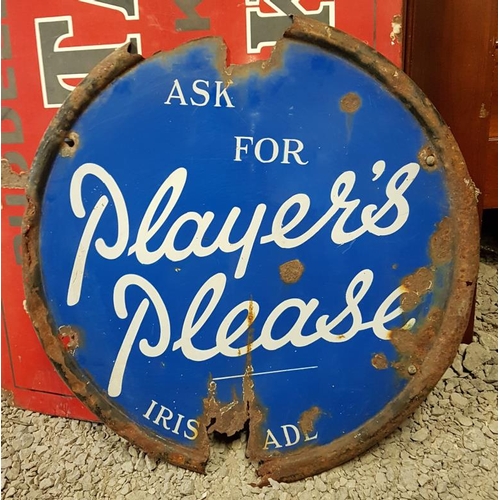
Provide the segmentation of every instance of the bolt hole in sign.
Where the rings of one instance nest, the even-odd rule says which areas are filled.
[[[248,430],[247,457],[257,463],[261,480],[293,481],[328,469],[363,452],[393,430],[426,396],[453,359],[468,319],[478,262],[478,228],[474,188],[454,139],[426,97],[401,71],[362,42],[320,23],[296,17],[268,61],[225,67],[226,49],[220,38],[205,38],[144,60],[126,46],[105,59],[68,98],[47,131],[38,150],[28,188],[29,203],[24,221],[24,272],[28,309],[45,349],[69,386],[105,424],[150,454],[189,469],[202,472],[209,457],[209,434],[233,435]]]

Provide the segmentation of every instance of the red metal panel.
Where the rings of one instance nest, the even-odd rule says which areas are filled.
[[[348,32],[376,48],[397,65],[401,67],[401,45],[394,33],[394,16],[402,13],[402,0],[264,0],[251,0],[221,3],[217,0],[202,0],[191,10],[193,2],[181,0],[126,0],[110,2],[106,0],[84,0],[69,2],[61,0],[34,2],[27,0],[6,0],[2,5],[2,156],[8,159],[14,172],[27,170],[32,161],[39,141],[65,95],[90,69],[87,63],[102,54],[103,47],[109,51],[131,38],[136,40],[142,54],[147,57],[160,50],[167,50],[192,39],[212,35],[222,36],[228,47],[228,62],[238,64],[269,57],[271,47],[267,46],[259,51],[252,49],[251,11],[261,25],[259,33],[269,33],[267,24],[286,19],[285,13],[293,12],[310,15],[315,12],[328,13],[337,28]],[[24,309],[19,247],[21,218],[23,210],[23,191],[12,187],[21,180],[2,175],[2,207],[2,293],[2,387],[12,392],[15,405],[56,415],[88,419],[95,418],[70,392],[59,378],[42,349]]]
[[[24,194],[21,189],[3,189],[2,190],[2,344],[2,388],[10,392],[14,403],[18,406],[45,413],[91,420],[96,418],[71,392],[62,381],[47,357],[34,331],[29,318],[24,308],[24,294],[20,272],[20,223],[24,208]]]
[[[396,6],[393,2],[380,1],[376,2],[375,21],[376,26],[373,44],[373,47],[384,55],[395,64],[401,67],[402,51],[402,31],[403,27],[402,16],[402,10],[401,6]],[[389,34],[387,31],[389,28]]]

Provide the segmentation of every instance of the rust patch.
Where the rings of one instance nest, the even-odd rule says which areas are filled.
[[[351,114],[359,110],[362,102],[361,97],[357,93],[353,92],[349,92],[341,98],[340,103],[340,107],[343,112]]]
[[[2,388],[1,391],[1,395],[2,401],[3,401],[9,406],[14,406],[14,396],[12,391],[4,388]]]
[[[253,74],[260,75],[264,77],[279,69],[283,66],[283,55],[286,49],[286,44],[283,38],[279,38],[276,42],[272,50],[271,55],[268,59],[255,61],[240,65],[236,65],[232,64],[226,67],[227,48],[223,43],[217,65],[224,79],[226,87],[231,86],[235,80],[247,78]]]
[[[322,413],[319,407],[314,406],[309,409],[303,412],[300,417],[298,423],[300,429],[304,435],[309,436],[313,433],[315,423],[318,418]]]
[[[399,360],[391,364],[402,377],[408,378],[409,375],[414,375],[418,370],[429,351],[433,342],[439,331],[442,321],[443,315],[443,311],[437,308],[432,308],[428,315],[425,323],[415,334],[405,329],[398,329],[391,331],[390,339],[400,356]]]
[[[286,262],[280,265],[279,269],[280,277],[283,282],[287,284],[293,284],[298,282],[302,276],[305,269],[302,263],[297,259]]]
[[[418,269],[416,272],[404,278],[401,284],[405,291],[400,298],[400,304],[403,311],[407,312],[413,310],[420,302],[423,296],[431,291],[433,287],[434,274],[432,270],[426,267]]]
[[[64,138],[61,147],[60,153],[62,157],[72,157],[75,153],[78,148],[79,144],[79,135],[75,132],[72,131]]]
[[[58,328],[58,333],[59,339],[63,345],[66,350],[72,354],[74,354],[75,350],[79,347],[80,336],[77,330],[70,326],[65,325]]]
[[[263,440],[261,425],[265,417],[265,412],[263,406],[259,403],[254,390],[254,383],[251,374],[252,369],[249,365],[250,371],[245,376],[243,380],[243,398],[246,402],[247,406],[248,424],[248,437],[246,451],[246,456],[251,460],[259,461],[264,459],[264,457],[261,449]]]
[[[433,148],[429,146],[425,146],[421,148],[418,154],[418,162],[421,167],[422,168],[427,171],[435,171],[438,166],[438,162],[436,154]]]
[[[1,183],[2,187],[7,188],[21,189],[25,189],[28,180],[28,176],[26,172],[16,172],[12,167],[7,159],[3,158],[1,160]]]
[[[437,266],[450,262],[453,256],[453,230],[451,218],[445,217],[438,224],[436,230],[430,239],[430,254],[433,264]]]
[[[378,370],[382,370],[386,369],[390,366],[386,357],[383,353],[377,353],[372,357],[371,362],[372,366],[376,369]]]
[[[234,389],[231,403],[221,403],[217,397],[217,383],[211,379],[208,384],[208,395],[203,401],[203,414],[198,420],[200,424],[199,435],[197,439],[198,450],[208,459],[209,453],[209,435],[215,432],[226,436],[231,437],[248,428],[248,436],[246,456],[252,460],[262,460],[261,445],[261,436],[260,425],[263,419],[263,412],[255,397],[252,376],[253,369],[249,363],[243,376],[242,387],[242,396],[240,400]]]
[[[248,328],[250,329],[255,319],[254,309],[253,304],[253,300],[254,299],[250,298],[249,303],[247,319]]]
[[[207,434],[214,432],[226,435],[230,437],[243,430],[248,419],[247,408],[243,401],[238,399],[235,391],[233,389],[233,398],[231,402],[222,405],[217,399],[216,395],[217,385],[215,381],[210,380],[208,386],[208,397],[203,400],[204,415],[202,420],[206,429]]]
[[[402,43],[402,30],[403,32],[402,23],[402,16],[399,14],[395,14],[392,19],[391,26],[392,29],[390,34],[391,44],[394,45],[397,43],[400,44]]]
[[[251,346],[253,339],[253,330],[252,325],[255,319],[253,300],[250,298],[247,318],[248,326],[245,371],[242,377],[242,394],[240,400],[234,387],[232,393],[232,400],[228,403],[223,403],[217,399],[217,385],[211,376],[208,382],[208,395],[203,401],[203,413],[199,418],[200,426],[197,447],[208,460],[210,446],[209,435],[215,432],[230,437],[248,429],[248,436],[246,452],[246,456],[252,460],[260,460],[265,458],[262,454],[261,446],[262,440],[262,432],[260,428],[264,415],[262,406],[258,402],[254,390],[254,383],[252,378],[253,370],[251,362]]]

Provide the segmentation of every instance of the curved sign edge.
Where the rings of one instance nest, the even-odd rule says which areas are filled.
[[[450,131],[434,107],[412,80],[389,61],[359,40],[321,23],[294,16],[292,25],[283,37],[318,46],[341,56],[368,72],[408,108],[432,140],[429,146],[443,167],[450,204],[450,227],[436,236],[435,246],[444,245],[451,249],[454,271],[446,308],[443,313],[440,329],[432,346],[408,384],[381,412],[354,431],[326,445],[304,448],[281,457],[277,455],[261,461],[257,471],[262,478],[261,484],[266,484],[269,478],[289,482],[322,472],[351,459],[367,450],[394,430],[426,397],[452,362],[466,327],[474,293],[479,257],[479,228],[475,185],[470,178],[461,153]],[[172,464],[203,473],[208,459],[208,440],[196,448],[173,445],[130,421],[80,370],[71,354],[58,339],[43,293],[39,259],[39,233],[43,192],[54,158],[63,152],[71,138],[71,130],[78,117],[101,91],[116,78],[143,60],[141,56],[133,53],[133,47],[129,45],[119,49],[105,59],[92,71],[66,100],[45,133],[34,160],[27,190],[28,202],[22,227],[23,271],[27,309],[47,355],[70,388],[103,422],[120,435],[152,456],[165,459]],[[279,57],[280,42],[268,64]],[[201,42],[196,40],[181,46],[173,52]],[[252,458],[250,441],[246,453]]]

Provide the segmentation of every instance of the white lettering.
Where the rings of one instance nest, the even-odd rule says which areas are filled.
[[[183,415],[178,413],[176,425],[172,431],[173,433],[178,435],[179,434],[179,430],[182,420],[186,417]]]
[[[351,242],[368,232],[378,236],[387,236],[399,230],[407,221],[410,209],[404,194],[418,174],[419,165],[411,162],[399,169],[390,179],[386,188],[387,201],[379,208],[373,204],[366,205],[361,212],[361,225],[355,230],[346,233],[344,227],[361,203],[360,199],[348,199],[355,185],[356,175],[351,171],[343,172],[333,183],[330,194],[331,206],[310,226],[299,231],[310,211],[311,203],[309,196],[303,193],[293,195],[283,202],[272,220],[270,233],[259,236],[267,206],[261,203],[255,209],[245,234],[236,242],[230,242],[230,235],[242,211],[238,206],[231,209],[221,229],[212,244],[203,247],[202,241],[215,217],[214,213],[210,211],[200,214],[194,211],[186,212],[170,223],[168,219],[181,196],[187,180],[187,170],[179,167],[167,177],[153,197],[140,223],[135,242],[128,248],[128,255],[135,254],[139,262],[146,265],[152,264],[164,257],[173,262],[179,262],[191,256],[206,257],[219,250],[225,253],[241,251],[234,275],[237,280],[245,275],[255,243],[265,244],[274,243],[281,248],[295,248],[309,241],[339,212],[337,220],[332,224],[331,239],[334,244],[343,244]],[[110,260],[120,257],[129,241],[129,227],[127,207],[121,191],[112,177],[100,166],[93,164],[83,164],[73,175],[70,191],[71,205],[76,216],[82,219],[85,215],[81,191],[83,178],[91,173],[104,183],[110,193],[116,213],[118,234],[115,245],[108,246],[101,237],[96,240],[95,247],[100,255]],[[69,305],[74,305],[79,301],[88,252],[99,222],[110,200],[104,194],[97,202],[89,216],[78,247],[70,280],[67,300]],[[196,226],[193,236],[185,248],[176,248],[175,241],[178,233],[187,222]],[[148,249],[148,242],[155,237],[160,230],[167,230],[162,243],[157,249]],[[237,137],[236,159],[240,158],[240,153],[248,147],[241,142],[246,137]],[[382,226],[378,225],[384,219],[388,219],[390,212],[392,217]],[[300,233],[290,237],[291,232]]]
[[[178,79],[175,79],[172,88],[168,97],[164,104],[169,105],[171,104],[170,100],[174,99],[178,99],[180,105],[186,106],[188,105],[184,97],[184,95],[180,84]]]
[[[164,104],[169,105],[177,103],[182,106],[192,105],[190,106],[203,107],[209,105],[211,97],[210,93],[208,90],[212,84],[209,81],[200,79],[193,81],[190,86],[192,94],[196,97],[202,97],[201,101],[189,96],[188,90],[186,94],[189,98],[189,105],[181,85],[178,79],[175,79],[167,99]],[[231,108],[235,107],[227,91],[228,90],[223,81],[215,81],[215,101],[213,105],[215,107],[223,107],[222,102],[224,102],[224,107]]]
[[[285,447],[293,446],[293,445],[297,444],[300,440],[300,433],[298,428],[294,425],[290,424],[286,424],[281,426],[283,433],[285,437]],[[293,442],[290,437],[289,429],[292,430],[295,435]]]
[[[242,162],[241,155],[241,151],[245,152],[244,153],[248,154],[248,144],[243,146],[242,144],[242,140],[246,140],[250,142],[251,145],[253,145],[253,137],[237,136],[235,136],[236,141],[236,145],[235,156],[234,161]]]
[[[311,299],[307,304],[300,299],[292,298],[284,301],[276,306],[266,320],[262,328],[261,339],[263,347],[268,350],[275,350],[279,349],[290,342],[294,345],[300,347],[307,344],[302,336],[302,331],[305,324],[319,304],[318,299]],[[291,308],[297,308],[299,311],[299,316],[288,332],[279,340],[275,340],[271,335],[274,324],[282,313]]]
[[[228,228],[233,226],[234,222],[228,227],[225,223],[217,240],[219,243],[218,245],[222,252],[231,253],[241,248],[241,253],[235,271],[234,277],[237,279],[241,278],[245,275],[251,253],[267,207],[265,204],[260,204],[256,207],[248,228],[246,232],[240,240],[234,243],[229,243],[229,236],[226,232]],[[241,213],[241,209],[236,207],[231,210],[227,220],[236,220],[237,216]]]
[[[91,163],[86,163],[79,167],[73,175],[70,186],[70,201],[72,210],[76,217],[83,218],[86,214],[83,204],[82,189],[83,180],[88,174],[96,177],[105,185],[111,196],[115,209],[117,221],[117,238],[114,245],[108,246],[103,238],[98,238],[95,243],[95,247],[99,255],[109,260],[117,259],[125,250],[129,237],[129,227],[127,207],[119,187],[111,176],[101,166]],[[98,224],[109,202],[109,198],[103,194],[95,205],[88,219],[79,244],[74,262],[69,284],[67,296],[67,303],[70,307],[79,303],[80,298],[86,262],[91,243]]]
[[[281,429],[284,439],[284,446],[287,447],[295,446],[297,444],[302,440],[305,442],[315,440],[318,436],[318,431],[314,436],[310,436],[306,433],[302,434],[298,427],[293,424],[287,424],[281,425]],[[276,436],[280,433],[274,434],[271,429],[267,429],[266,434],[266,438],[263,449],[266,450],[271,446],[272,446],[276,449],[284,447],[280,442]]]
[[[226,282],[226,276],[222,273],[218,273],[205,282],[194,298],[187,312],[182,329],[181,338],[173,344],[173,350],[181,349],[182,353],[189,359],[196,361],[204,361],[211,358],[217,354],[217,346],[205,350],[201,350],[194,347],[192,343],[192,338],[196,335],[206,322],[215,309],[223,294]],[[208,303],[201,314],[197,311],[206,295],[212,292]],[[198,318],[195,322],[196,317]]]
[[[129,248],[128,255],[136,254],[138,261],[142,264],[152,264],[159,260],[165,253],[164,249],[161,247],[151,253],[146,246],[149,240],[152,239],[165,222],[179,199],[187,179],[187,171],[183,168],[179,168],[170,174],[157,191],[150,203],[141,221],[137,235],[136,242]],[[155,215],[164,197],[171,189],[172,193],[161,213],[153,224]]]
[[[391,293],[380,305],[375,314],[373,321],[363,324],[367,328],[371,328],[376,336],[383,340],[390,340],[390,330],[385,327],[385,324],[395,319],[403,313],[402,309],[399,305],[399,298],[405,291],[404,287],[399,287]],[[398,299],[398,304],[392,312],[388,313],[387,309]]]
[[[346,293],[346,307],[341,313],[328,323],[328,316],[324,315],[319,318],[316,323],[317,332],[311,336],[309,342],[316,340],[316,335],[329,342],[345,342],[351,339],[361,330],[365,328],[363,324],[361,311],[358,305],[371,287],[373,280],[373,271],[366,269],[357,274],[348,286]],[[348,317],[352,317],[352,323],[349,329],[341,334],[333,334],[332,330]]]
[[[420,168],[417,163],[409,163],[401,168],[392,176],[387,185],[386,190],[387,200],[381,208],[377,210],[377,206],[372,204],[367,206],[363,209],[361,218],[368,231],[373,234],[379,236],[384,236],[393,234],[403,227],[408,218],[410,211],[409,204],[403,195],[413,182],[418,174]],[[397,211],[397,216],[391,224],[383,228],[376,225],[394,206]],[[396,186],[402,177],[403,181]]]
[[[149,418],[155,406],[157,406],[158,403],[156,401],[152,400],[150,406],[145,414],[143,414],[143,418],[144,417],[149,420],[151,418]]]
[[[353,278],[346,291],[345,297],[346,305],[341,312],[331,319],[326,315],[320,316],[315,322],[316,331],[305,335],[303,331],[307,322],[319,306],[319,300],[312,298],[307,303],[297,298],[288,299],[278,304],[264,322],[259,335],[245,346],[238,348],[231,346],[244,335],[254,323],[259,313],[259,303],[253,300],[241,302],[228,312],[220,324],[216,333],[213,346],[205,349],[196,348],[193,342],[195,336],[201,332],[219,304],[224,292],[227,279],[223,273],[215,274],[205,282],[196,294],[188,308],[179,338],[173,343],[172,351],[181,350],[184,356],[191,361],[202,362],[219,355],[230,357],[243,356],[259,347],[271,351],[280,349],[289,343],[298,348],[306,347],[319,340],[331,343],[347,342],[361,331],[371,329],[376,336],[383,340],[389,340],[389,331],[385,325],[403,314],[399,305],[389,312],[388,310],[404,291],[402,287],[397,288],[383,300],[371,321],[363,321],[360,303],[369,291],[374,279],[373,272],[367,269],[361,271]],[[108,387],[108,394],[112,397],[118,397],[122,391],[123,380],[130,354],[138,334],[141,329],[151,334],[151,320],[145,322],[145,317],[151,302],[159,319],[159,338],[156,345],[150,345],[144,337],[139,343],[139,350],[145,357],[158,357],[165,353],[169,345],[171,336],[169,316],[165,304],[156,289],[146,279],[130,274],[119,279],[114,289],[114,305],[117,316],[123,320],[128,315],[125,300],[125,293],[128,286],[134,285],[146,292],[148,298],[143,299],[133,317],[125,335],[113,367]],[[278,332],[278,338],[271,336],[278,317],[290,308],[296,308],[299,313],[293,325],[285,332]],[[350,319],[351,324],[348,330],[340,333],[332,331],[344,321]],[[246,317],[235,329],[231,328],[237,317],[244,312]],[[145,416],[148,420],[157,403],[153,401]],[[411,318],[407,323],[411,327],[415,322]],[[248,319],[250,308],[253,310],[252,318]]]
[[[149,296],[142,300],[133,317],[128,328],[113,366],[108,387],[108,393],[110,397],[117,397],[121,394],[124,374],[133,345],[143,322],[151,301],[157,314],[159,323],[159,338],[157,344],[152,346],[144,337],[139,343],[140,352],[147,357],[157,357],[163,354],[168,347],[170,340],[170,322],[167,310],[158,292],[146,279],[134,274],[128,274],[120,278],[114,287],[113,301],[116,314],[121,320],[127,318],[128,314],[125,298],[125,293],[128,287],[132,285],[139,287]]]
[[[281,150],[277,140],[269,137],[265,137],[257,140],[253,153],[254,157],[261,163],[273,163],[278,157]],[[290,156],[292,156],[295,162],[300,165],[306,165],[310,161],[303,161],[299,154],[304,148],[303,142],[297,139],[283,138],[283,153],[282,164],[290,164]],[[242,162],[241,153],[249,154],[248,147],[254,144],[254,138],[245,136],[234,136],[236,140],[235,153],[234,161]],[[263,146],[267,150],[266,157],[263,156],[262,151]],[[250,144],[242,145],[242,140],[248,141]],[[290,146],[294,143],[294,149]]]
[[[187,171],[183,168],[179,168],[169,175],[158,190],[147,209],[141,222],[137,235],[136,242],[129,248],[128,255],[136,254],[138,261],[143,264],[151,264],[156,262],[164,256],[174,263],[183,260],[193,254],[202,258],[209,255],[220,249],[223,253],[230,253],[242,249],[235,272],[235,278],[240,278],[244,276],[266,209],[266,205],[261,204],[256,207],[250,223],[246,232],[237,242],[231,243],[228,238],[241,211],[237,206],[232,208],[220,232],[211,246],[203,247],[201,243],[204,235],[214,218],[213,212],[207,212],[202,216],[196,212],[187,212],[173,222],[161,246],[153,251],[148,250],[147,244],[163,226],[181,196],[187,177]],[[195,234],[189,244],[183,249],[177,249],[174,244],[176,235],[183,225],[189,221],[194,222],[197,227]],[[164,201],[165,195],[171,191],[171,194],[160,215],[156,216],[157,209]]]
[[[162,425],[166,430],[170,430],[170,428],[167,423],[168,421],[172,419],[174,415],[172,411],[168,408],[161,405],[160,410],[154,422],[157,425],[159,425],[159,422],[162,421]],[[165,411],[166,412],[168,416],[164,416]]]
[[[318,438],[318,432],[316,432],[316,434],[312,436],[309,436],[306,432],[304,435],[304,440],[305,442],[314,440]]]
[[[304,150],[304,145],[301,140],[295,139],[283,139],[284,143],[284,148],[283,161],[280,163],[286,164],[290,164],[289,158],[291,154],[294,158],[295,162],[301,165],[305,165],[309,163],[309,161],[303,161],[300,157],[299,153]],[[292,150],[290,146],[293,141],[296,145],[296,149]]]
[[[267,207],[264,203],[257,204],[249,221],[238,225],[248,228],[237,241],[230,241],[243,211],[238,207],[232,207],[211,244],[202,245],[216,215],[212,212],[187,211],[169,220],[182,195],[188,176],[186,168],[178,168],[169,174],[153,196],[139,224],[135,241],[128,249],[128,256],[135,255],[140,264],[149,265],[165,258],[172,262],[182,261],[193,255],[201,259],[219,251],[223,253],[240,252],[233,278],[239,279],[245,276],[255,245],[274,243],[281,248],[294,248],[306,243],[333,219],[330,236],[333,243],[342,244],[355,240],[367,232],[382,237],[398,231],[408,219],[410,208],[404,195],[419,173],[418,163],[407,163],[391,176],[385,188],[386,201],[378,206],[372,203],[360,208],[361,200],[350,196],[356,185],[356,173],[345,171],[335,179],[330,190],[330,206],[306,226],[306,218],[312,211],[310,197],[304,193],[296,193],[283,202],[269,222],[270,230],[267,234],[262,228]],[[380,298],[381,302],[372,318],[363,318],[362,305],[371,289],[376,276],[371,269],[362,269],[352,278],[345,291],[345,305],[340,304],[338,299],[327,307],[336,309],[333,313],[319,315],[320,300],[311,296],[307,301],[293,297],[279,302],[263,319],[258,301],[239,298],[231,309],[220,310],[227,283],[226,274],[217,273],[207,279],[196,292],[186,311],[172,346],[173,351],[180,350],[188,360],[202,362],[217,356],[237,357],[259,348],[274,351],[290,344],[297,348],[306,347],[318,341],[332,343],[346,342],[363,330],[370,330],[381,340],[389,340],[388,324],[403,315],[398,299],[405,291],[401,286]],[[106,189],[108,194],[101,195],[88,215],[76,253],[67,293],[67,305],[75,305],[80,298],[88,255],[93,242],[98,255],[109,260],[117,259],[126,252],[129,241],[129,217],[126,203],[116,181],[101,166],[86,162],[74,172],[70,187],[70,202],[75,217],[85,218],[83,187],[87,176],[94,176]],[[108,393],[113,398],[121,395],[128,362],[134,348],[147,358],[162,356],[168,349],[172,335],[169,314],[161,296],[150,282],[137,274],[126,274],[118,279],[113,292],[113,304],[117,317],[124,320],[131,316],[110,374]],[[110,244],[96,237],[101,219],[110,205],[116,217],[116,239]],[[186,437],[193,440],[197,431],[194,423],[179,413],[173,431],[181,435],[183,424],[188,430]],[[127,306],[126,293],[129,286],[137,287],[145,296],[131,312]],[[253,138],[236,136],[236,162],[253,144]],[[207,327],[217,308],[217,318],[223,318],[214,329],[211,343],[196,341],[196,336],[209,335]],[[193,235],[183,249],[178,247],[177,236],[187,223],[193,227]],[[381,182],[386,163],[380,160],[373,165],[373,182]],[[167,409],[162,409],[153,421],[167,427],[167,421],[173,418]],[[357,211],[361,225],[349,233],[343,229]],[[284,329],[280,318],[285,314],[289,317],[291,310],[296,310],[295,321]],[[288,142],[288,157],[302,150],[299,143]],[[150,420],[158,405],[153,399],[143,418]],[[295,440],[290,427],[284,427],[286,447]],[[271,157],[276,156],[276,141],[264,138],[272,146]],[[242,340],[251,327],[257,333],[254,337]],[[279,444],[272,432],[268,437],[268,444]],[[416,321],[411,317],[404,326],[410,329]],[[155,313],[159,322],[152,322],[147,316]],[[262,160],[268,161],[271,156],[265,156],[255,147]],[[154,237],[157,248],[149,248]],[[156,324],[156,331],[150,329]]]
[[[278,156],[279,152],[279,148],[278,144],[275,139],[269,138],[261,138],[256,144],[254,152],[256,157],[259,162],[264,163],[270,163],[276,160]],[[271,155],[268,159],[264,159],[261,155],[261,148],[265,141],[269,141],[272,146],[271,152],[272,151]]]
[[[175,413],[169,408],[161,404],[156,416],[152,421],[155,425],[160,426],[160,421],[162,427],[166,430],[178,435],[182,433],[185,438],[191,440],[195,440],[198,435],[198,422],[194,419],[187,419],[185,426],[188,429],[184,431],[183,424],[185,417],[182,413]],[[151,421],[150,417],[154,408],[159,404],[156,401],[152,400],[147,412],[142,416]],[[175,420],[175,425],[172,429],[169,425]]]
[[[224,82],[220,81],[216,81],[216,99],[214,107],[221,107],[221,98],[223,97],[225,101],[226,105],[226,107],[232,108],[236,107],[232,104],[230,97],[227,93],[227,88],[223,87],[224,86]]]
[[[250,352],[261,345],[261,340],[256,340],[245,346],[244,349],[231,347],[231,344],[237,340],[246,332],[247,332],[257,317],[259,310],[259,304],[252,302],[251,307],[249,302],[242,302],[233,308],[226,316],[219,326],[216,337],[216,344],[222,355],[229,357],[236,357],[242,355],[242,350],[246,353]],[[228,332],[231,325],[235,319],[243,310],[247,312],[244,320],[235,331],[230,334]],[[249,319],[250,306],[252,309],[253,317]]]
[[[264,446],[265,451],[266,450],[268,449],[269,445],[273,445],[276,448],[282,448],[282,444],[281,446],[278,441],[270,429],[267,429],[266,438]]]
[[[186,431],[184,431],[184,437],[190,440],[196,440],[196,439],[198,435],[198,422],[194,419],[189,419],[186,424],[187,428],[192,432],[192,435],[188,435]]]
[[[209,85],[209,82],[204,80],[195,80],[192,87],[194,93],[198,95],[203,96],[204,100],[201,102],[197,102],[192,98],[190,98],[191,105],[196,106],[201,106],[199,107],[205,106],[209,103],[210,95],[208,91],[202,88],[200,88],[200,84],[204,84],[208,89]]]

